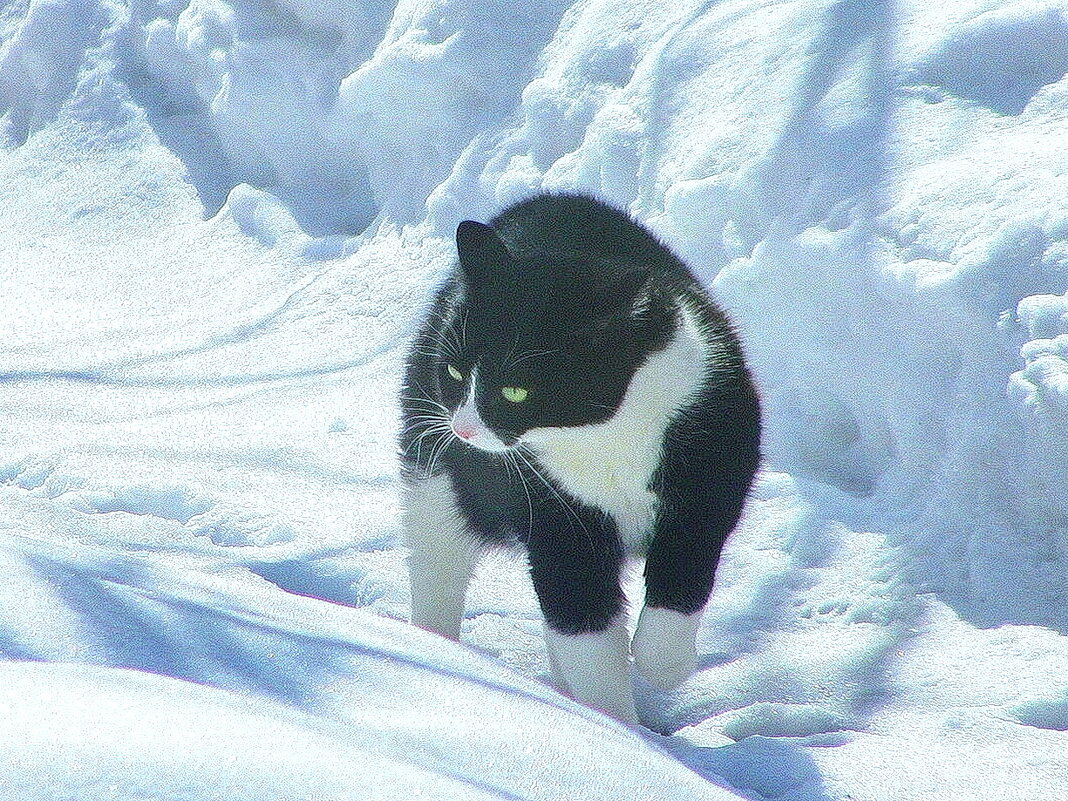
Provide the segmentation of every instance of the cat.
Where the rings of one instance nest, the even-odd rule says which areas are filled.
[[[696,666],[695,635],[725,539],[738,522],[760,460],[761,417],[758,396],[733,327],[680,259],[628,215],[588,195],[540,194],[505,209],[487,224],[467,220],[456,228],[457,262],[437,293],[409,352],[402,395],[403,528],[409,551],[413,624],[458,640],[465,590],[480,551],[495,544],[520,544],[527,551],[530,575],[544,618],[550,665],[557,685],[577,700],[630,724],[637,723],[629,661],[648,682],[666,690],[685,680]],[[644,557],[645,601],[629,645],[620,572],[631,557]]]

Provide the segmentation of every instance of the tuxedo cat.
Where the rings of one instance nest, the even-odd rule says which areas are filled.
[[[759,462],[760,414],[758,399],[732,327],[681,261],[627,215],[587,196],[544,193],[508,208],[487,224],[463,221],[456,231],[458,263],[438,291],[410,352],[403,395],[404,528],[410,555],[413,624],[458,639],[465,589],[480,550],[498,544],[519,544],[527,550],[531,578],[544,615],[549,656],[557,683],[574,698],[627,722],[635,722],[629,654],[642,677],[665,689],[688,677],[696,662],[694,638],[725,539],[737,523]],[[629,648],[620,571],[629,557],[644,557],[645,601]]]

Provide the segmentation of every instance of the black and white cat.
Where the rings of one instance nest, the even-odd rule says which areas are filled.
[[[636,721],[628,655],[644,678],[662,688],[674,686],[692,672],[696,659],[694,639],[724,541],[738,521],[759,462],[760,414],[758,399],[732,327],[679,259],[628,216],[587,196],[545,193],[510,207],[486,225],[466,220],[457,227],[458,265],[439,290],[409,356],[403,398],[404,527],[409,550],[413,624],[458,639],[467,584],[480,549],[514,542],[526,547],[533,584],[545,618],[548,652],[557,684],[578,700],[628,722]],[[645,557],[645,602],[629,649],[620,571],[629,557]]]

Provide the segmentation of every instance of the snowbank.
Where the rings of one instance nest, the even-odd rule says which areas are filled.
[[[297,0],[33,0],[0,8],[0,446],[0,669],[0,786],[15,798],[371,798],[416,797],[597,798],[731,797],[727,784],[749,799],[1061,799],[1068,788],[1068,584],[1068,176],[1062,139],[1068,111],[1068,3],[1055,0],[937,3],[823,0],[658,3],[640,0],[506,4],[485,0],[338,3]],[[407,589],[397,531],[394,398],[403,348],[430,288],[448,263],[452,227],[541,188],[586,189],[631,210],[691,263],[736,318],[767,403],[767,471],[726,557],[699,636],[701,670],[673,695],[641,689],[642,719],[660,735],[628,733],[549,690],[538,612],[520,561],[497,555],[475,577],[461,650],[406,627]]]

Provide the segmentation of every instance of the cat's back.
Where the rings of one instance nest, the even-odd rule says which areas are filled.
[[[528,257],[538,253],[558,253],[657,267],[672,273],[682,264],[645,229],[622,212],[590,196],[570,193],[544,193],[517,203],[494,217],[490,224],[516,257]]]
[[[722,309],[680,258],[651,232],[625,212],[584,193],[537,193],[501,211],[489,223],[513,257],[524,262],[524,269],[512,278],[535,319],[572,319],[565,311],[578,311],[582,317],[591,300],[613,291],[622,275],[640,275],[647,279],[646,293],[657,302],[645,307],[651,318],[653,307],[659,307],[666,325],[684,307],[692,312],[707,346],[716,352],[715,359],[721,370],[737,373],[743,382],[748,380],[737,335]]]

